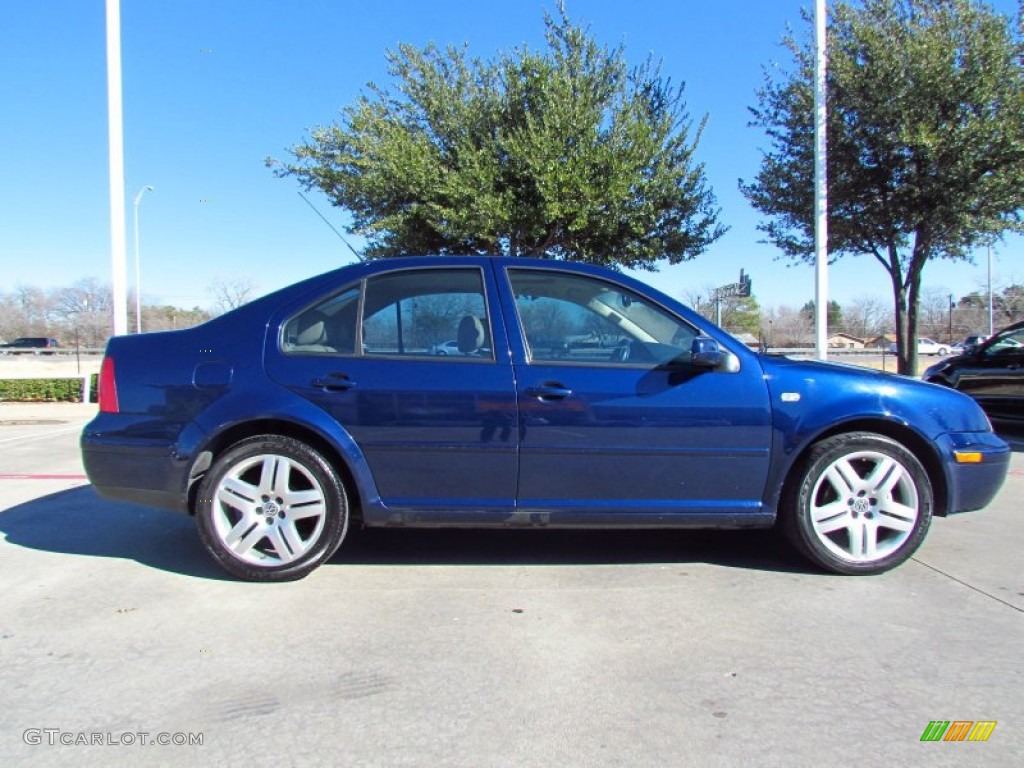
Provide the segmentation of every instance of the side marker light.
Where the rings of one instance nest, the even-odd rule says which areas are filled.
[[[954,451],[954,455],[955,461],[959,464],[973,464],[982,463],[982,452],[958,451]]]

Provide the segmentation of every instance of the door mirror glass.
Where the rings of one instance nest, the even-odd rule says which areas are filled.
[[[698,336],[693,339],[691,346],[690,363],[694,366],[706,368],[715,368],[722,362],[722,351],[716,340],[706,336]]]

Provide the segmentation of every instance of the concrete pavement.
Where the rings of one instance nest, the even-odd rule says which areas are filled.
[[[1024,453],[1013,456],[1013,473],[996,501],[984,511],[936,521],[916,558],[889,574],[867,578],[833,577],[811,570],[768,532],[522,532],[374,531],[353,535],[329,564],[297,584],[261,585],[230,582],[202,551],[192,521],[171,513],[100,500],[85,482],[77,455],[77,434],[96,406],[0,404],[0,765],[106,765],[637,766],[1024,765],[1022,509]],[[920,742],[923,731],[934,720],[997,721],[987,743]]]

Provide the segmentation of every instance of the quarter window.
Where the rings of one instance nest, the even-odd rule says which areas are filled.
[[[295,354],[337,354],[354,355],[360,290],[356,285],[301,312],[286,323],[282,336],[282,348],[284,352]]]

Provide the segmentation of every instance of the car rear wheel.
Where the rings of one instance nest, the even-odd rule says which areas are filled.
[[[287,581],[302,578],[329,558],[341,544],[348,526],[348,505],[344,487],[330,465],[318,451],[295,439],[272,435],[261,435],[243,440],[222,454],[201,481],[196,506],[197,522],[202,543],[219,564],[235,576],[252,581]]]
[[[812,448],[785,493],[781,513],[785,533],[801,552],[823,568],[841,574],[875,574],[884,572],[904,562],[917,550],[926,535],[932,517],[933,495],[928,475],[918,459],[901,444],[884,436],[867,432],[840,434],[824,440]]]

